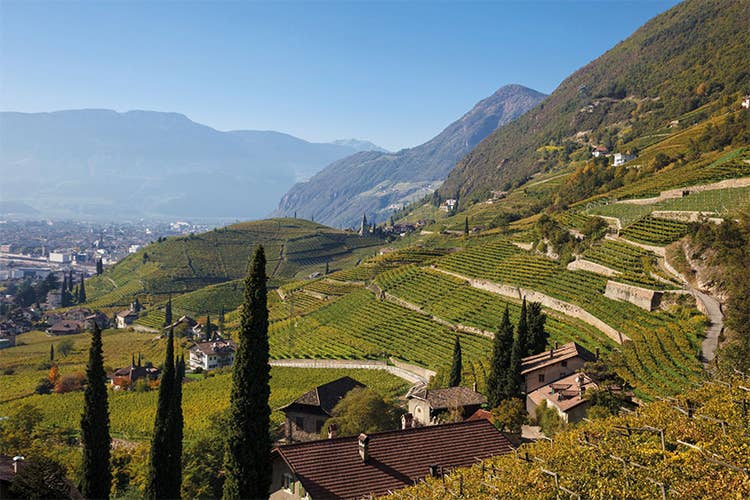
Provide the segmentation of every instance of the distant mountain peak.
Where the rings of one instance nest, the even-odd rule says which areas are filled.
[[[341,139],[332,141],[331,144],[349,147],[354,149],[358,151],[368,151],[389,152],[389,151],[369,141],[351,138],[349,139]]]

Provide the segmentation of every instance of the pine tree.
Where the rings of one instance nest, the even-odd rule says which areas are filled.
[[[154,432],[151,444],[149,468],[145,496],[150,499],[164,499],[179,498],[180,490],[174,475],[174,459],[173,455],[174,443],[172,432],[174,427],[171,421],[174,407],[175,366],[174,361],[174,331],[170,329],[159,389],[157,410],[155,419]]]
[[[167,304],[165,308],[165,318],[164,325],[165,327],[171,325],[173,321],[172,310],[172,304],[171,295],[170,293]]]
[[[548,334],[545,329],[546,315],[542,311],[541,303],[535,302],[531,302],[528,307],[527,320],[529,327],[529,335],[527,341],[528,346],[527,351],[528,355],[538,354],[546,349],[548,338]]]
[[[506,306],[501,322],[493,342],[493,349],[491,369],[489,377],[487,379],[487,394],[489,405],[493,408],[498,406],[500,402],[507,398],[507,376],[510,363],[510,358],[513,345],[514,333],[514,329],[510,320],[508,307]]]
[[[263,247],[259,245],[255,250],[245,283],[245,292],[239,336],[239,344],[234,364],[230,404],[229,427],[227,431],[227,449],[224,462],[225,480],[223,488],[224,498],[230,499],[245,498],[268,498],[272,470],[270,461],[271,443],[269,434],[270,414],[269,400],[270,386],[267,295],[265,266],[266,260]]]
[[[450,374],[449,383],[449,387],[456,387],[460,385],[461,381],[463,368],[462,363],[462,353],[459,336],[456,335],[455,339],[451,370]]]
[[[83,305],[86,301],[86,296],[84,278],[83,274],[81,274],[81,280],[79,289],[78,294],[78,303]]]
[[[103,365],[101,329],[95,324],[93,330],[88,363],[86,371],[87,381],[84,394],[84,409],[81,419],[81,438],[83,450],[83,462],[81,484],[81,492],[85,498],[96,499],[109,497],[112,478],[110,462],[110,454],[111,440],[109,430],[108,400],[106,384],[106,375]]]

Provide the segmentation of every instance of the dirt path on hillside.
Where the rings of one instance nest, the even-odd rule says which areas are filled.
[[[368,369],[383,370],[412,384],[421,383],[427,384],[429,381],[427,375],[434,376],[435,373],[430,370],[423,370],[425,373],[420,374],[402,367],[399,367],[387,364],[383,361],[360,360],[308,359],[283,359],[279,360],[272,360],[268,363],[272,366],[314,369]]]

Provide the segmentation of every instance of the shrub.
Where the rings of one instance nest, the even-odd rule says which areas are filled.
[[[13,375],[15,372],[16,371],[12,368],[7,368],[3,370],[3,375]]]
[[[49,394],[53,391],[54,387],[55,387],[53,383],[45,378],[40,380],[34,391],[35,393],[40,395]]]

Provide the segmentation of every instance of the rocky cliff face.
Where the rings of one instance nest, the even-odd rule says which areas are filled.
[[[425,195],[438,188],[456,162],[496,129],[516,119],[544,99],[545,95],[520,85],[508,85],[501,88],[491,96],[479,102],[466,114],[443,130],[440,134],[424,144],[394,153],[370,151],[357,153],[333,163],[306,182],[295,185],[283,198],[273,215],[280,216],[297,214],[302,217],[311,218],[338,227],[354,226],[365,212],[369,220],[382,221],[403,204]]]

